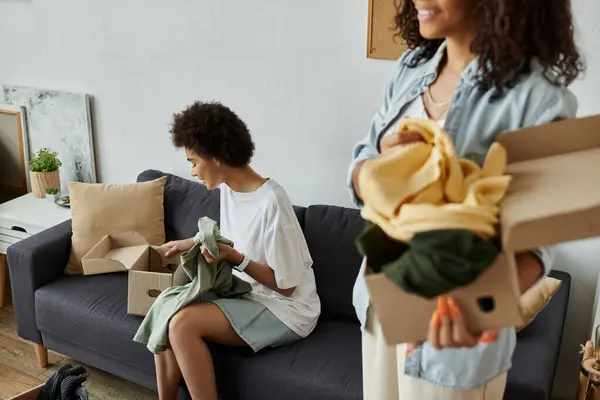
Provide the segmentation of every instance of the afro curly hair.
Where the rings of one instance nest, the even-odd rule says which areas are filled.
[[[173,145],[178,148],[185,148],[193,151],[200,156],[208,159],[212,158],[231,167],[242,167],[249,164],[254,154],[255,147],[246,124],[229,108],[218,102],[201,102],[197,101],[181,112],[173,115],[173,121],[170,131]]]

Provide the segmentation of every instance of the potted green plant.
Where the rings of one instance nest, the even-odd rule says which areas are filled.
[[[46,148],[41,148],[30,161],[29,163],[32,191],[34,196],[38,198],[42,198],[46,197],[46,190],[49,188],[55,188],[60,192],[60,182],[59,169],[62,165],[62,163],[58,158],[58,154],[50,149]]]
[[[52,202],[55,202],[59,193],[59,189],[54,187],[46,189],[46,199]]]

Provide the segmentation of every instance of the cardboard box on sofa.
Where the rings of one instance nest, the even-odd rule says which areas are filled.
[[[159,294],[173,284],[173,275],[174,271],[166,267],[171,264],[177,264],[179,260],[178,256],[166,258],[164,247],[149,245],[142,235],[135,232],[105,235],[82,259],[83,274],[87,275],[128,271],[128,313],[140,316],[145,316]]]
[[[513,177],[507,194],[501,205],[500,220],[500,233],[503,252],[492,266],[469,286],[458,289],[450,293],[459,301],[469,327],[474,331],[518,325],[523,320],[519,306],[520,292],[514,255],[520,252],[565,242],[600,236],[600,116],[572,119],[519,130],[502,133],[497,140],[506,148],[508,155],[507,173]],[[398,344],[426,339],[430,319],[436,307],[436,301],[406,293],[382,274],[375,274],[367,268],[365,277],[374,313],[381,325],[384,338],[388,344]]]

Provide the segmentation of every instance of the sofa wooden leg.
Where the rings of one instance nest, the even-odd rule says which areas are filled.
[[[40,368],[47,368],[48,364],[48,350],[44,347],[43,346],[38,344],[34,344],[35,348],[35,350],[38,362]]]

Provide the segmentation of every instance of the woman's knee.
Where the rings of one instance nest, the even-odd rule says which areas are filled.
[[[197,309],[193,310],[189,308],[184,308],[174,315],[169,322],[168,336],[171,343],[188,340],[191,337],[202,337],[203,335],[201,312]]]

